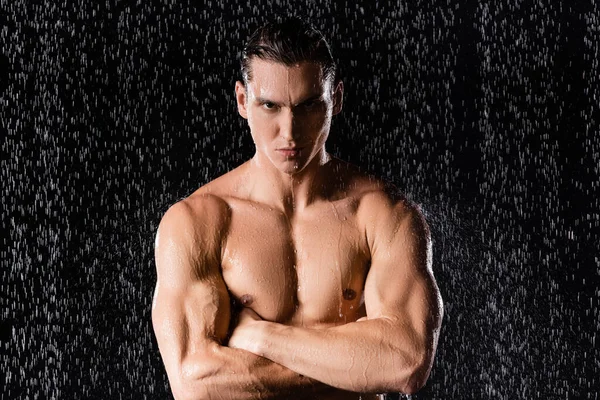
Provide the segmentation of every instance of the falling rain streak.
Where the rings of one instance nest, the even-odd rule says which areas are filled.
[[[1,320],[2,399],[35,398],[168,399],[168,383],[151,328],[150,313],[154,280],[153,241],[159,219],[168,206],[208,181],[240,164],[254,153],[245,122],[236,113],[232,90],[238,75],[236,57],[246,36],[272,13],[296,11],[312,19],[331,40],[346,89],[344,111],[333,120],[329,151],[389,180],[421,205],[431,226],[434,243],[434,269],[446,307],[438,353],[428,385],[414,399],[599,398],[600,372],[598,348],[600,255],[598,251],[600,208],[599,72],[600,20],[599,2],[503,1],[459,2],[455,1],[375,2],[307,2],[302,6],[283,1],[242,3],[162,1],[38,2],[0,0],[0,62],[2,222]]]

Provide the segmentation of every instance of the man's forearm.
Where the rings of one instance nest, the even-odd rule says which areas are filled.
[[[312,329],[286,326],[261,320],[248,328],[255,330],[248,336],[253,338],[247,344],[247,350],[269,359],[298,373],[341,389],[359,392],[386,392],[391,391],[414,392],[421,383],[414,380],[423,380],[423,370],[428,371],[429,365],[423,365],[422,349],[417,345],[420,341],[410,337],[413,333],[386,319],[373,319],[325,329]]]
[[[207,352],[190,356],[185,360],[182,370],[180,385],[171,385],[180,387],[180,391],[173,388],[176,399],[254,399],[258,398],[265,399],[288,398],[292,395],[296,398],[302,398],[304,393],[308,399],[316,394],[332,388],[297,373],[272,361],[243,350],[216,345]]]

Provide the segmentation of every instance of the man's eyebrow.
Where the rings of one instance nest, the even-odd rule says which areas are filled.
[[[275,101],[271,100],[261,97],[256,97],[256,101],[260,103],[271,103],[277,105],[279,104]]]
[[[297,105],[295,106],[304,104],[313,101],[318,100],[322,98],[322,93],[318,93],[302,100],[302,101],[296,104]],[[257,97],[255,98],[257,102],[262,104],[269,103],[276,105],[282,105],[276,101],[272,100],[262,97]]]
[[[301,102],[297,104],[300,105],[314,101],[322,98],[322,93],[320,93],[309,97],[301,101]]]

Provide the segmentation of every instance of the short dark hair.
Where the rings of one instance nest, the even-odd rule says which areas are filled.
[[[278,62],[288,66],[307,61],[316,63],[320,65],[325,79],[332,78],[336,81],[336,64],[333,58],[329,45],[323,35],[311,24],[297,17],[288,17],[278,21],[272,21],[257,29],[250,37],[241,54],[241,71],[244,84],[248,83],[252,77],[250,65],[253,58],[257,58],[268,61]]]

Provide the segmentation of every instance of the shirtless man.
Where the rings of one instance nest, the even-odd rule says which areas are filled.
[[[239,114],[247,120],[257,150],[253,159],[204,186],[169,209],[161,220],[156,239],[157,282],[152,313],[155,333],[175,399],[249,399],[262,398],[359,399],[360,393],[415,392],[424,385],[432,365],[442,317],[442,302],[431,270],[431,246],[428,228],[419,210],[379,181],[360,173],[357,169],[329,155],[324,148],[332,117],[342,109],[343,85],[335,76],[335,66],[328,46],[319,32],[294,19],[278,24],[269,24],[254,33],[243,53],[242,70],[245,82],[236,82],[235,90]],[[376,398],[376,394],[362,395],[363,399]]]

